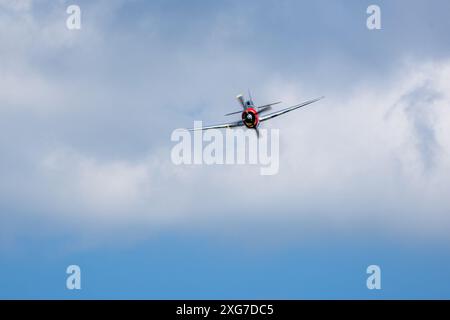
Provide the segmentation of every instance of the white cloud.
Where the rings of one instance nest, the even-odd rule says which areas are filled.
[[[148,173],[149,167],[143,164],[134,165],[123,161],[117,161],[100,164],[98,160],[80,156],[69,151],[57,151],[49,155],[44,159],[43,166],[44,170],[48,173],[48,177],[64,177],[62,185],[59,185],[54,191],[63,194],[65,198],[69,197],[78,199],[86,211],[98,213],[106,215],[113,215],[118,211],[123,212],[127,212],[135,210],[135,206],[139,201],[142,194],[150,192],[148,188],[151,178]],[[72,193],[72,197],[64,193]]]
[[[55,10],[41,27],[27,8],[20,9],[23,21],[0,33],[6,40],[0,54],[11,63],[1,66],[0,99],[4,120],[15,139],[0,138],[0,146],[7,159],[20,156],[20,161],[1,162],[3,202],[27,216],[40,217],[55,229],[62,228],[95,236],[101,229],[119,239],[169,228],[200,228],[205,233],[214,224],[225,234],[253,224],[253,232],[263,225],[280,224],[286,233],[312,232],[323,229],[353,231],[365,225],[376,225],[384,232],[392,232],[409,236],[448,236],[450,220],[447,214],[450,204],[446,192],[450,187],[450,61],[424,63],[414,60],[388,72],[382,82],[357,84],[359,77],[348,87],[329,81],[313,83],[300,77],[287,79],[236,46],[229,46],[234,34],[224,29],[230,17],[224,14],[211,34],[221,41],[207,36],[205,41],[175,53],[166,42],[162,28],[151,33],[151,44],[142,48],[122,33],[115,32],[116,44],[107,43],[101,19],[102,9],[100,4],[93,16],[100,19],[96,24],[84,23],[81,39],[68,33]],[[309,107],[273,120],[266,125],[281,129],[280,174],[272,177],[260,177],[258,167],[176,167],[170,161],[170,129],[201,117],[206,122],[233,108],[235,88],[247,82],[257,83],[254,93],[256,100],[262,103],[280,99],[289,104],[324,94],[326,99]],[[28,52],[37,52],[38,58],[56,57],[61,51],[73,58],[79,54],[85,59],[74,59],[72,72],[65,77],[41,67]],[[12,227],[6,222],[0,226],[14,236],[13,228],[24,227],[18,222]],[[143,50],[142,54],[127,48],[128,43]],[[16,110],[36,111],[27,117]],[[246,24],[237,18],[237,25],[244,28]],[[76,74],[78,66],[88,74]],[[127,146],[135,147],[137,152],[128,152]],[[122,61],[125,53],[130,60]]]
[[[45,200],[56,215],[67,213],[69,222],[73,214],[91,228],[109,226],[116,228],[124,223],[129,231],[130,223],[138,228],[147,226],[147,230],[161,230],[164,226],[179,227],[208,225],[221,221],[225,224],[252,219],[263,221],[284,221],[290,229],[307,221],[315,221],[313,225],[336,229],[354,230],[365,224],[381,223],[384,231],[411,235],[419,233],[444,235],[450,226],[450,220],[446,213],[450,205],[445,193],[450,187],[450,149],[448,124],[450,120],[448,106],[450,102],[449,90],[450,62],[417,66],[389,79],[378,87],[361,88],[357,93],[349,94],[344,101],[337,101],[330,97],[313,106],[267,124],[281,129],[281,153],[280,174],[273,177],[261,177],[257,167],[176,167],[170,163],[170,142],[163,148],[138,161],[118,160],[102,160],[66,148],[50,151],[39,164],[41,183],[51,190],[52,197]],[[405,96],[415,96],[415,108],[427,108],[427,115],[435,120],[427,124],[434,137],[432,141],[422,143],[437,143],[432,168],[427,168],[417,142],[420,138],[407,111],[411,106]],[[437,94],[431,101],[422,95],[424,85]],[[299,101],[300,97],[292,90],[285,95]],[[280,83],[280,90],[270,88],[274,93],[291,86]]]
[[[22,12],[31,10],[33,1],[31,0],[0,0],[0,7],[3,9],[8,9],[17,12]]]

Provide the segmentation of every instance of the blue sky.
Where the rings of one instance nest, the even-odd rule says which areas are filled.
[[[450,188],[450,81],[448,1],[270,1],[247,2],[233,1],[31,1],[0,0],[0,150],[0,298],[433,298],[450,298],[449,201],[446,190]],[[271,121],[266,127],[280,129],[280,173],[264,178],[253,166],[174,166],[170,160],[170,134],[175,128],[191,126],[194,119],[214,124],[238,107],[234,96],[251,88],[257,104],[281,100],[288,104],[323,95],[327,98],[311,108]],[[82,271],[82,291],[69,291],[65,287],[67,265],[78,264]],[[82,30],[71,31],[66,28],[66,7],[76,2],[82,9]],[[366,288],[366,268],[375,263],[382,269],[382,291],[371,291]],[[366,27],[366,7],[374,3],[381,7],[382,30],[370,32]]]

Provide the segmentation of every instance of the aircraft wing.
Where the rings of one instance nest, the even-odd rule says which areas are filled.
[[[289,107],[260,117],[260,121],[262,122],[275,117],[279,116],[283,114],[297,109],[313,103],[318,101],[324,98],[325,97],[321,97],[315,99],[304,102],[300,104]]]
[[[221,124],[209,126],[198,128],[193,128],[187,130],[189,131],[195,131],[204,130],[215,129],[226,128],[230,128],[237,127],[245,125],[244,124],[242,120],[237,121],[224,124]]]

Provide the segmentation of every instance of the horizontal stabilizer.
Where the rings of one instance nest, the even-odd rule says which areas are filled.
[[[229,115],[239,114],[243,112],[242,110],[234,112],[226,114],[224,115],[226,116],[231,116]]]
[[[268,107],[272,107],[270,106],[276,105],[282,103],[282,101],[278,101],[280,102],[276,102],[260,106],[256,107],[259,109],[266,109]]]

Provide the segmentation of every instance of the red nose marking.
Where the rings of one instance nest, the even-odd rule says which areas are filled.
[[[259,118],[257,110],[251,107],[249,108],[247,108],[242,114],[242,119],[246,127],[250,128],[254,128],[258,126],[259,122]],[[247,117],[249,114],[253,116],[252,117],[251,119],[247,119]]]

